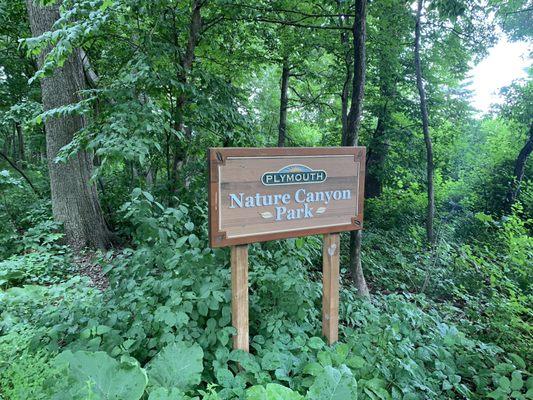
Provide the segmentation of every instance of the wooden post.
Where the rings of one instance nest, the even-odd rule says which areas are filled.
[[[238,331],[233,338],[233,348],[243,350],[249,352],[249,316],[248,283],[248,245],[243,245],[231,246],[231,273],[232,295],[232,325]]]
[[[330,345],[338,340],[339,301],[339,275],[340,253],[340,234],[334,233],[332,234],[325,234],[323,238],[323,297],[322,320],[322,331],[327,340]]]

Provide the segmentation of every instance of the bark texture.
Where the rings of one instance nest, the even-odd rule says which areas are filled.
[[[367,3],[366,0],[355,0],[356,13],[352,32],[353,34],[353,41],[354,51],[352,95],[350,109],[348,116],[346,135],[343,142],[343,146],[356,146],[358,142],[358,134],[361,121],[365,82],[366,80],[366,7]]]
[[[286,140],[287,119],[288,101],[288,89],[289,85],[290,69],[286,60],[283,62],[282,71],[281,81],[280,100],[279,121],[278,130],[278,147],[284,147]]]
[[[350,86],[352,85],[353,77],[353,67],[352,69],[353,60],[350,54],[348,43],[348,32],[341,32],[341,43],[346,49],[344,58],[345,68],[345,78],[341,94],[341,114],[342,136],[341,143],[345,143],[347,141],[348,121],[348,115],[350,100]]]
[[[353,35],[354,54],[352,95],[350,109],[347,120],[347,129],[342,144],[344,146],[356,146],[358,143],[358,136],[362,113],[362,107],[366,75],[366,0],[356,0],[355,4],[356,14],[352,31]],[[367,297],[370,295],[362,267],[361,254],[362,230],[350,231],[350,267],[351,275],[354,280],[359,295]]]
[[[421,39],[421,17],[424,0],[418,0],[417,7],[417,11],[415,25],[415,35],[414,58],[416,81],[420,99],[420,109],[422,124],[424,138],[426,150],[426,161],[427,191],[428,203],[426,221],[426,234],[428,242],[432,246],[434,243],[434,218],[435,210],[434,187],[434,167],[432,141],[429,130],[429,119],[427,102],[421,67],[420,53]]]
[[[56,220],[63,223],[67,240],[74,248],[79,249],[86,246],[100,248],[109,247],[111,237],[104,220],[95,185],[89,182],[92,172],[93,162],[91,152],[80,151],[65,163],[56,163],[55,159],[60,149],[71,142],[75,133],[85,125],[81,116],[67,116],[47,119],[45,123],[47,160],[49,168],[53,215]],[[53,74],[41,80],[42,98],[44,110],[48,110],[80,101],[80,91],[86,88],[82,61],[78,51],[74,51],[61,68],[56,69]],[[32,35],[37,36],[52,29],[53,24],[59,17],[58,5],[41,7],[37,1],[27,0],[27,5]],[[39,56],[38,64],[41,68],[48,49]]]
[[[19,161],[24,161],[25,159],[24,138],[23,129],[20,123],[18,121],[15,125],[16,130],[17,134],[17,138],[18,156]]]
[[[514,180],[512,183],[507,196],[507,203],[510,207],[514,203],[519,194],[522,181],[524,177],[526,164],[528,158],[533,151],[533,124],[530,124],[528,138],[526,142],[522,148],[515,162],[514,173]]]

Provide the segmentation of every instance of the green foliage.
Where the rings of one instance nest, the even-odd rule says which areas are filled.
[[[487,320],[479,319],[477,325],[457,319],[463,326],[458,328],[444,318],[453,319],[457,314],[422,296],[375,296],[373,304],[358,298],[352,290],[344,288],[341,294],[341,342],[330,348],[319,338],[321,289],[308,265],[316,263],[320,253],[320,241],[296,240],[254,246],[251,251],[251,354],[230,350],[231,327],[229,277],[226,252],[203,249],[202,239],[191,232],[205,230],[191,222],[189,207],[167,208],[157,203],[149,193],[136,190],[124,211],[130,221],[130,230],[137,248],[106,254],[100,259],[111,285],[104,293],[88,288],[86,280],[75,278],[47,286],[12,287],[2,293],[2,331],[18,331],[28,324],[41,329],[32,336],[32,347],[52,350],[67,348],[53,364],[58,368],[60,359],[69,362],[68,382],[63,377],[54,389],[59,396],[97,395],[96,385],[81,385],[85,381],[109,382],[132,373],[136,397],[146,391],[151,399],[185,398],[199,394],[208,398],[228,399],[248,397],[266,399],[287,396],[310,399],[351,398],[444,398],[455,392],[473,400],[507,390],[506,379],[518,388],[519,376],[523,385],[516,391],[525,397],[528,364],[519,356],[468,337],[464,331],[480,336],[479,327],[486,326],[504,331],[506,324],[486,309]],[[525,227],[515,218],[509,218],[502,227],[502,233],[512,245],[515,262],[519,265],[531,249],[522,246]],[[473,289],[479,279],[465,275],[475,252],[457,268],[464,283]],[[466,295],[447,283],[459,278],[448,275],[441,284],[442,290],[450,290],[455,298],[464,300]],[[216,396],[204,391],[206,382],[217,382]],[[396,254],[373,254],[375,265]],[[475,306],[482,291],[471,295],[467,310]],[[418,264],[406,253],[400,267],[408,260],[414,273]],[[510,282],[520,282],[520,275],[507,274]],[[389,274],[390,286],[402,276]],[[518,346],[516,338],[505,343],[511,348]],[[143,366],[142,370],[130,357],[135,357]],[[498,312],[510,316],[510,308]],[[412,243],[414,255],[419,244]],[[504,304],[493,299],[488,304]],[[436,273],[445,276],[446,269]],[[510,332],[518,332],[517,324]],[[419,283],[423,282],[424,266]]]
[[[0,262],[0,287],[5,287],[18,286],[26,284],[49,284],[58,282],[64,280],[69,273],[71,268],[69,262],[68,251],[64,249],[52,252],[41,249],[39,251],[28,253],[22,256],[13,256],[4,261]]]
[[[26,284],[34,284],[47,285],[63,281],[70,276],[72,269],[69,249],[65,246],[60,244],[63,234],[59,232],[60,225],[48,219],[47,215],[40,215],[38,207],[33,212],[20,220],[20,224],[34,224],[24,232],[15,249],[24,254],[14,255],[0,262],[0,288],[8,288],[14,286],[22,286]]]
[[[303,400],[304,397],[295,392],[288,388],[278,384],[268,384],[264,386],[254,386],[250,388],[246,391],[246,399],[249,400]]]
[[[413,9],[400,0],[368,1],[366,83],[359,143],[368,147],[367,178],[372,178],[376,197],[366,200],[362,263],[373,295],[370,301],[358,297],[348,276],[342,277],[340,342],[327,347],[320,332],[322,242],[319,236],[250,245],[250,354],[232,350],[231,300],[228,250],[208,248],[206,148],[216,146],[273,146],[277,141],[280,107],[280,77],[282,64],[290,66],[287,144],[291,146],[339,146],[342,127],[341,93],[353,85],[353,8],[349,2],[197,1],[202,21],[197,38],[191,38],[194,7],[190,1],[60,0],[60,18],[50,31],[32,39],[23,0],[0,0],[0,119],[0,299],[0,398],[5,399],[146,399],[150,400],[393,399],[533,399],[531,318],[533,261],[533,164],[528,161],[515,205],[505,203],[517,156],[527,138],[531,114],[531,79],[514,82],[501,92],[506,101],[487,115],[475,119],[464,84],[471,62],[481,58],[495,38],[495,23],[515,38],[527,37],[530,12],[524,0],[476,2],[462,0],[425,2],[422,59],[435,154],[436,242],[430,250],[423,239],[426,207],[425,156],[412,64]],[[95,157],[91,182],[97,186],[107,222],[117,235],[117,246],[104,253],[87,252],[93,271],[85,271],[65,243],[60,224],[53,222],[47,163],[65,162],[82,148]],[[89,88],[79,93],[79,102],[44,110],[38,80],[48,76],[78,51],[82,47]],[[68,115],[83,115],[84,126],[53,160],[46,159],[45,125]],[[347,240],[343,237],[341,272],[349,272]],[[23,170],[43,196],[39,200],[19,174]],[[34,61],[45,48],[51,50],[40,69]]]
[[[328,365],[324,367],[323,371],[317,376],[315,381],[309,389],[307,397],[310,400],[324,400],[328,399],[335,400],[348,399],[346,398],[357,400],[357,385],[356,381],[353,377],[352,372],[345,365],[341,365],[339,369],[337,369]]]
[[[47,389],[54,377],[56,371],[51,360],[52,355],[44,350],[34,351],[28,349],[31,338],[36,332],[28,330],[19,331],[13,330],[7,334],[0,337],[0,396],[9,399],[27,399],[44,400],[49,398]]]
[[[166,347],[152,359],[148,365],[147,370],[151,384],[171,390],[173,388],[178,388],[182,390],[186,390],[195,385],[199,384],[201,380],[201,373],[203,369],[203,351],[197,344],[189,345],[183,342],[178,343],[174,343]]]
[[[20,187],[22,184],[21,180],[16,178],[12,177],[9,171],[7,170],[3,170],[1,171],[0,172],[0,189],[5,190],[11,186],[14,187]]]
[[[96,352],[92,353],[83,351],[72,352],[67,350],[56,357],[53,363],[60,368],[65,368],[67,372],[60,382],[59,391],[54,394],[53,399],[99,399],[136,400],[141,398],[147,383],[146,373],[140,368],[136,360],[125,357],[119,362],[109,356],[104,352]]]

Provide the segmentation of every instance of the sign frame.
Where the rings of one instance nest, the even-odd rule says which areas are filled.
[[[363,229],[363,222],[364,186],[366,165],[366,147],[304,147],[292,148],[288,147],[278,148],[209,148],[208,155],[209,187],[208,201],[209,205],[209,237],[211,247],[219,247],[232,246],[267,241],[299,237],[312,235],[336,233]],[[248,158],[259,157],[289,157],[294,156],[298,157],[329,156],[349,155],[354,157],[354,161],[359,162],[358,183],[357,215],[352,216],[350,224],[305,228],[288,231],[280,231],[272,233],[261,233],[231,238],[226,237],[226,232],[220,229],[219,208],[220,204],[219,197],[219,166],[224,165],[229,157],[235,158],[244,157]],[[271,171],[264,171],[264,173],[271,173]]]

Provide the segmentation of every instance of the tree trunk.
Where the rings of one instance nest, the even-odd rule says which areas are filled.
[[[17,138],[18,156],[18,160],[20,161],[24,161],[25,159],[24,139],[22,125],[18,122],[16,122],[15,125],[17,133]]]
[[[9,147],[9,143],[10,133],[9,133],[5,135],[5,139],[3,143],[3,147],[2,150],[4,154],[9,154],[10,149]]]
[[[278,147],[284,147],[286,139],[287,118],[288,102],[288,88],[290,73],[290,69],[288,65],[287,60],[284,60],[282,68],[281,86],[280,101],[279,120],[278,131]]]
[[[11,148],[11,157],[15,160],[19,159],[18,158],[17,139],[17,135],[16,128],[15,126],[15,130],[10,132],[10,141],[12,145]]]
[[[350,110],[348,116],[346,135],[342,144],[345,146],[356,146],[358,142],[358,136],[362,113],[362,107],[366,74],[366,0],[356,0],[355,4],[356,8],[356,14],[353,27],[354,65],[354,72]],[[361,252],[362,230],[350,231],[350,259],[351,275],[354,280],[359,295],[369,297],[370,293],[363,272],[361,258]]]
[[[529,131],[529,136],[525,144],[519,153],[515,163],[514,174],[514,180],[512,183],[507,196],[507,203],[509,207],[514,203],[520,191],[520,187],[524,176],[526,163],[528,158],[533,150],[533,124],[530,124]]]
[[[89,182],[93,165],[92,155],[85,151],[80,151],[64,163],[56,163],[55,159],[60,149],[72,141],[75,133],[84,127],[84,120],[80,115],[48,118],[45,123],[47,155],[50,178],[53,216],[56,220],[63,223],[68,243],[77,249],[87,246],[101,248],[109,247],[110,235],[104,220],[95,185]],[[45,111],[80,101],[79,92],[86,88],[82,62],[78,51],[74,51],[61,68],[56,69],[53,74],[41,80],[43,107]],[[42,7],[34,0],[27,0],[27,4],[31,29],[33,36],[38,36],[47,31],[51,30],[54,23],[59,17],[58,5]],[[40,54],[38,62],[41,68],[48,49]]]
[[[157,177],[157,168],[154,166],[150,165],[145,177],[146,181],[147,191],[152,191],[155,185]]]
[[[345,78],[341,95],[341,120],[342,130],[341,143],[345,143],[347,141],[348,123],[348,115],[350,95],[350,86],[352,85],[353,75],[352,62],[349,51],[349,48],[347,48],[345,54],[344,63],[345,61]],[[341,43],[346,46],[348,39],[348,34],[345,32],[341,32]]]
[[[362,113],[362,108],[366,75],[366,0],[356,0],[356,14],[353,27],[354,65],[354,74],[352,88],[352,96],[349,114],[348,113],[347,132],[343,146],[356,146],[358,142],[358,136]]]
[[[424,0],[418,0],[418,4],[415,25],[415,42],[414,59],[417,87],[420,99],[420,108],[424,138],[426,150],[427,189],[428,204],[426,222],[426,236],[431,247],[434,243],[434,232],[433,223],[435,210],[434,189],[434,167],[432,141],[429,130],[429,120],[427,103],[421,68],[420,54],[421,38],[421,17]]]

